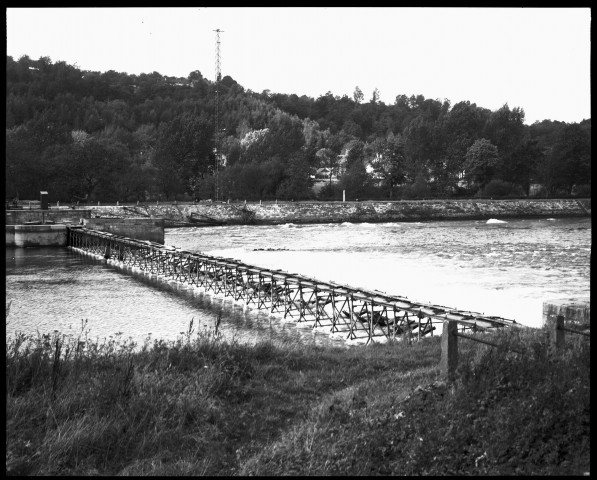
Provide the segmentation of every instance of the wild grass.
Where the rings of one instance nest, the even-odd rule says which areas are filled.
[[[7,338],[6,355],[7,474],[27,475],[260,475],[467,474],[565,474],[589,472],[589,341],[579,341],[557,356],[549,355],[540,333],[502,333],[496,341],[524,346],[526,355],[502,351],[463,340],[458,380],[449,385],[439,380],[438,362],[441,354],[438,336],[410,346],[396,344],[351,348],[264,344],[246,345],[220,338],[217,329],[195,331],[192,323],[175,343],[148,339],[139,347],[119,336],[100,342],[89,339],[83,323],[80,335],[69,337],[57,333],[28,336],[20,334]]]
[[[509,330],[492,334],[490,339],[506,348],[498,349],[467,340],[460,341],[461,354],[458,380],[452,384],[434,380],[433,370],[425,367],[411,369],[392,375],[392,382],[373,378],[353,388],[355,395],[336,392],[322,400],[307,420],[244,465],[241,474],[275,475],[293,473],[312,475],[532,475],[583,474],[590,471],[590,344],[586,340],[572,339],[564,352],[550,356],[544,331]],[[507,347],[523,350],[523,354],[507,351]],[[416,358],[422,353],[412,350]],[[432,342],[425,347],[437,348]]]

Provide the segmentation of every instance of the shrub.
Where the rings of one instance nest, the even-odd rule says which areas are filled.
[[[572,192],[574,196],[579,197],[590,197],[591,195],[591,185],[589,184],[582,184],[580,185],[575,185]]]
[[[529,196],[534,197],[546,197],[548,196],[548,192],[547,188],[543,185],[535,184],[537,185],[531,185]]]
[[[520,197],[525,196],[522,187],[519,185],[497,179],[493,179],[482,189],[475,196],[496,198],[503,197]]]
[[[417,176],[414,183],[410,185],[405,186],[402,191],[402,199],[410,199],[425,198],[430,196],[430,189],[425,179],[421,176]]]

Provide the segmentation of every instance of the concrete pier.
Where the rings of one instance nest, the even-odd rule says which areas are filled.
[[[87,228],[111,233],[141,240],[148,240],[159,244],[164,244],[164,219],[136,218],[77,218],[77,220],[60,224],[47,223],[31,224],[6,224],[5,229],[5,242],[6,246],[26,247],[55,246],[59,247],[67,245],[67,225],[77,225],[82,221]]]
[[[545,326],[550,323],[559,316],[563,316],[565,324],[570,325],[590,325],[590,297],[579,297],[577,298],[569,297],[566,298],[550,300],[543,303],[543,322]]]
[[[67,225],[48,225],[8,225],[5,227],[6,231],[6,246],[27,247],[54,246],[67,246]]]

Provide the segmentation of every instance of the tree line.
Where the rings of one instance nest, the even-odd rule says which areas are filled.
[[[216,191],[220,199],[340,199],[344,189],[347,199],[447,198],[476,196],[590,195],[591,120],[573,123],[546,120],[525,126],[523,108],[505,105],[493,112],[466,100],[452,105],[449,100],[427,99],[422,95],[398,95],[391,106],[380,101],[377,88],[368,100],[357,85],[352,97],[327,93],[316,99],[306,96],[246,90],[228,75],[216,83],[194,70],[184,79],[155,73],[135,75],[110,71],[103,73],[85,70],[44,56],[34,61],[26,55],[16,60],[7,55],[6,82],[6,196],[34,199],[45,189],[53,201],[97,200],[108,201],[215,199]],[[219,91],[220,131],[214,128],[216,87]]]

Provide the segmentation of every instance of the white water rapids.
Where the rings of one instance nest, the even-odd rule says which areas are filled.
[[[586,218],[564,219],[521,219],[498,222],[466,221],[298,225],[201,227],[166,230],[166,244],[211,255],[237,259],[257,266],[275,269],[407,297],[412,300],[509,318],[528,326],[539,327],[542,322],[542,303],[550,299],[590,296],[591,219]],[[293,323],[280,321],[263,312],[246,309],[228,299],[214,298],[198,290],[136,273],[131,275],[106,262],[61,249],[6,249],[6,300],[12,302],[7,333],[17,330],[43,333],[54,330],[74,332],[86,318],[93,337],[107,337],[118,332],[139,342],[151,332],[152,338],[176,339],[192,320],[200,328],[212,328],[217,311],[223,308],[222,334],[249,342],[264,338],[286,341],[336,342],[340,340]]]

